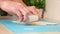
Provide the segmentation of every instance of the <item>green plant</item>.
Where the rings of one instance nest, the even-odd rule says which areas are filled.
[[[26,5],[31,6],[35,6],[37,8],[44,8],[44,6],[45,0],[23,0]]]

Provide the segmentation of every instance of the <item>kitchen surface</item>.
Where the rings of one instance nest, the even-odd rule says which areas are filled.
[[[60,29],[60,24],[53,24],[41,25],[30,25],[26,24],[28,25],[20,24],[15,24],[17,23],[14,24],[12,20],[0,20],[0,25],[1,29],[0,27],[1,31],[0,29],[1,33],[3,32],[5,33],[2,34],[6,33],[9,34],[7,33],[12,34],[21,34],[22,32],[22,34],[30,32],[29,33],[29,34],[33,34],[33,33],[37,34],[41,34],[39,33],[44,34],[48,34],[49,32],[53,34],[59,33]],[[45,20],[40,20],[43,22],[48,22],[49,24],[49,21]],[[51,21],[51,23],[52,23],[52,22]],[[5,31],[6,32],[4,32],[4,31]],[[36,32],[38,33],[35,33]]]
[[[60,0],[35,0],[37,1],[33,0],[31,0],[27,1],[29,0],[26,1],[24,0],[24,4],[25,2],[27,6],[35,6],[38,10],[39,8],[40,14],[38,15],[42,16],[42,19],[38,20],[38,19],[37,15],[29,16],[28,15],[28,20],[25,22],[19,22],[18,18],[14,15],[11,15],[7,13],[2,10],[0,10],[0,34],[60,34]],[[2,11],[4,12],[1,12]],[[24,23],[25,23],[25,24],[24,25]]]

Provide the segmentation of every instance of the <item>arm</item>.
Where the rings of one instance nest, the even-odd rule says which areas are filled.
[[[0,0],[0,7],[1,9],[1,5],[3,1],[11,1],[9,0]]]
[[[0,9],[1,7],[1,2],[3,1],[0,0]]]
[[[28,6],[22,1],[24,0],[12,0],[18,2],[22,4],[26,7]]]
[[[0,0],[0,8],[1,6],[2,1],[13,1],[18,2],[22,4],[26,7],[27,7],[22,0]]]

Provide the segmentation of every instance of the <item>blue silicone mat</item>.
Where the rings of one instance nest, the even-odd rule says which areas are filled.
[[[8,30],[14,33],[19,32],[60,32],[60,24],[54,25],[25,25],[15,24],[11,21],[13,20],[0,20],[0,23],[4,25]],[[41,21],[48,22],[50,21],[45,20],[41,20]]]

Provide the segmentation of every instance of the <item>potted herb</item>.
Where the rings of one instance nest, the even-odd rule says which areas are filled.
[[[45,0],[23,0],[26,5],[30,6],[34,6],[39,9],[40,8],[44,8],[44,6]]]

